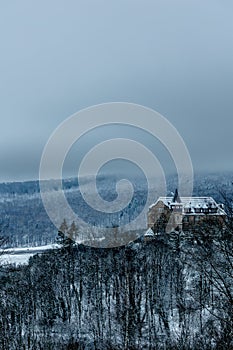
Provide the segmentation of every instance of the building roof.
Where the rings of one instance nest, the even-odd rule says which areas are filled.
[[[146,237],[150,237],[154,236],[154,233],[152,229],[150,227],[146,232],[144,236]]]
[[[217,210],[213,213],[209,213],[211,214],[218,215],[226,215],[226,212],[225,212],[222,204],[217,204],[215,200],[211,197],[179,197],[179,202],[175,199],[178,197],[174,195],[173,197],[159,197],[157,201],[148,208],[150,208],[154,207],[159,201],[162,201],[167,207],[171,208],[177,206],[182,206],[182,210],[184,214],[187,214],[187,210],[189,215],[199,214],[197,215],[203,214],[199,212],[197,213],[197,209],[215,209]],[[176,194],[179,196],[178,193]]]
[[[172,201],[174,202],[181,203],[181,201],[180,197],[178,193],[178,191],[176,188],[174,196]]]

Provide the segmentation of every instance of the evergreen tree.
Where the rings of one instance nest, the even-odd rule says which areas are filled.
[[[65,248],[73,246],[75,244],[75,240],[77,232],[77,229],[75,224],[73,221],[72,223],[70,227],[71,228],[69,228],[65,219],[64,219],[58,231],[58,234],[57,243],[61,245],[61,247]]]

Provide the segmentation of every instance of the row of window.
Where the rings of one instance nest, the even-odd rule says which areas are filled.
[[[183,218],[183,222],[186,223],[195,221],[193,222],[199,222],[202,218],[203,220],[203,216],[200,216],[196,215],[194,216],[184,216]],[[214,219],[217,217],[215,216],[211,216],[212,219]]]
[[[197,213],[217,213],[217,208],[194,208],[196,214]],[[185,208],[185,213],[190,213],[192,212],[192,208]]]

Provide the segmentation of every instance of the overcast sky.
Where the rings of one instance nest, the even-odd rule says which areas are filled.
[[[189,150],[195,170],[207,170],[212,171],[233,170],[232,154],[233,144],[233,2],[229,0],[93,0],[46,1],[15,0],[0,2],[0,43],[1,47],[0,62],[0,113],[1,117],[0,138],[0,181],[17,180],[37,178],[40,158],[44,145],[55,128],[70,115],[85,107],[104,102],[115,101],[133,102],[153,108],[166,117],[177,129],[184,139]]]

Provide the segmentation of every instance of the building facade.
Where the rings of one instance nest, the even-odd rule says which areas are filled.
[[[157,201],[149,207],[148,216],[147,215],[148,230],[144,237],[151,237],[153,234],[170,233],[174,231],[193,231],[202,221],[207,219],[213,222],[217,222],[223,225],[226,217],[226,213],[222,204],[217,204],[215,200],[211,197],[180,197],[177,190],[176,191],[173,197],[159,197]]]

